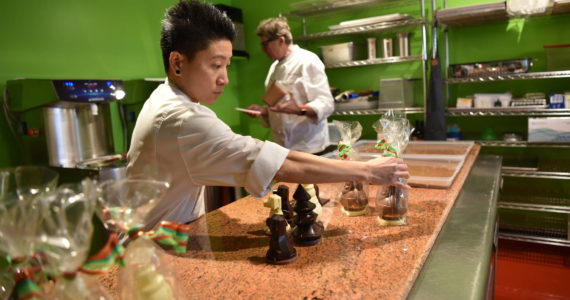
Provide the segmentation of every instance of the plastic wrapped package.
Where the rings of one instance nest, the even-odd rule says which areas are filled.
[[[144,235],[130,243],[126,250],[125,256],[126,266],[120,269],[121,295],[121,299],[128,300],[159,300],[184,299],[178,289],[174,274],[169,265],[162,260],[165,251],[159,247],[146,236]]]
[[[409,142],[409,139],[413,129],[404,114],[394,112],[390,110],[380,118],[373,126],[377,133],[378,139],[375,148],[381,155],[389,157],[399,157],[400,153],[403,153]],[[407,223],[405,217],[407,212],[408,198],[408,194],[406,190],[392,186],[384,186],[378,189],[375,200],[376,211],[379,211],[379,221],[381,225],[403,225]],[[406,179],[402,178],[398,178],[399,182],[406,183]]]
[[[339,192],[337,198],[341,205],[344,213],[348,216],[357,216],[366,214],[368,210],[368,184],[364,182],[353,181],[349,181],[344,183]],[[362,132],[362,127],[358,121],[349,122],[337,121],[336,120],[332,122],[337,126],[341,137],[338,143],[338,151],[339,159],[346,160],[352,160],[356,161],[360,160],[358,153],[352,146],[360,137]]]
[[[47,194],[42,201],[44,215],[40,227],[40,240],[37,247],[40,252],[44,254],[44,271],[56,280],[52,289],[47,292],[46,299],[90,299],[97,300],[112,299],[94,277],[78,272],[88,255],[93,231],[92,219],[97,201],[97,193],[96,182],[86,178],[79,184],[68,184],[60,186],[54,193]]]
[[[144,220],[168,187],[168,183],[159,181],[148,180],[124,179],[116,182],[106,182],[100,185],[100,199],[104,205],[103,218],[107,224],[119,232],[128,235],[131,241],[126,248],[124,259],[125,266],[119,270],[119,281],[122,299],[144,300],[163,299],[184,299],[178,285],[180,281],[175,278],[171,269],[162,258],[167,253],[163,249],[157,246],[154,240],[161,244],[171,246],[176,252],[184,252],[186,248],[186,242],[188,238],[188,226],[183,224],[177,224],[170,222],[162,222],[155,230],[144,231]]]
[[[512,17],[523,17],[537,15],[544,15],[549,13],[552,9],[554,4],[554,0],[510,0],[506,2],[506,7],[508,15]]]
[[[42,269],[43,259],[41,253],[36,253],[36,247],[38,243],[40,223],[43,217],[42,202],[42,197],[57,187],[58,173],[44,166],[19,166],[19,167],[0,170],[0,253],[4,254],[3,260],[7,262],[9,271],[13,276],[11,282],[3,272],[2,288],[7,289],[1,293],[18,298],[29,298],[40,297],[44,294],[40,287],[46,277]]]

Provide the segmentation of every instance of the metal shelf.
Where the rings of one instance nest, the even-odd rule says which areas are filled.
[[[408,114],[415,114],[424,113],[424,109],[420,107],[416,108],[390,108],[372,109],[356,110],[336,111],[332,114],[335,115],[340,116],[345,115],[343,116],[362,115],[377,115],[382,114],[386,112],[390,109],[403,112],[407,115]]]
[[[499,203],[512,204],[526,204],[537,205],[545,207],[551,207],[566,208],[570,213],[570,198],[566,195],[561,196],[562,192],[554,192],[550,190],[528,189],[520,188],[522,189],[510,190],[502,189]],[[512,194],[517,193],[519,194]]]
[[[509,177],[530,178],[553,179],[557,179],[570,180],[570,173],[568,172],[555,172],[533,171],[515,171],[517,172],[502,171],[502,176],[505,177],[505,176]]]
[[[530,143],[526,141],[522,141],[510,142],[497,140],[497,141],[478,140],[474,143],[486,147],[503,147],[526,148],[570,148],[570,144],[566,143],[566,144],[542,143]]]
[[[480,108],[464,109],[448,107],[447,110],[447,115],[450,116],[570,116],[570,109],[554,109],[530,107],[520,107],[498,108]]]
[[[488,76],[473,77],[459,78],[448,78],[446,82],[450,84],[459,83],[482,82],[500,81],[513,80],[524,80],[541,79],[564,78],[570,78],[570,70],[566,70],[562,71],[539,72],[529,73],[505,74],[490,75]]]
[[[343,0],[331,2],[306,0],[290,5],[297,9],[290,12],[286,15],[301,16],[306,16],[323,13],[346,9],[350,9],[368,5],[381,4],[398,3],[400,6],[402,2],[407,3],[413,3],[413,1],[382,0]]]
[[[421,61],[423,60],[421,55],[416,55],[418,56],[397,57],[381,58],[369,60],[364,60],[352,61],[342,62],[334,64],[328,64],[324,66],[329,69],[334,68],[353,67],[357,66],[376,65],[381,64],[398,63],[402,62]]]
[[[345,35],[364,33],[382,31],[396,28],[400,28],[409,26],[425,24],[425,20],[421,18],[415,19],[410,19],[398,21],[384,22],[377,23],[366,25],[349,27],[345,28],[315,33],[303,35],[295,37],[295,40],[300,41],[305,41],[327,37],[331,37]]]
[[[522,203],[510,202],[500,202],[498,207],[503,208],[521,210],[547,212],[557,213],[570,214],[570,207],[566,206],[549,205],[535,204]]]
[[[570,240],[561,239],[555,238],[550,238],[523,234],[519,234],[503,233],[499,232],[499,239],[506,239],[511,240],[528,242],[535,243],[552,245],[570,247]]]

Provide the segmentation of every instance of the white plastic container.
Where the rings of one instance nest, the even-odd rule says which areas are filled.
[[[330,65],[343,62],[353,61],[355,58],[355,54],[358,46],[352,42],[343,43],[323,46],[320,47],[322,52],[323,60],[325,65]]]
[[[512,99],[512,94],[508,93],[500,94],[486,94],[483,93],[479,94],[474,94],[474,108],[492,108],[496,107],[495,104],[498,101],[502,104],[498,107],[509,107]]]

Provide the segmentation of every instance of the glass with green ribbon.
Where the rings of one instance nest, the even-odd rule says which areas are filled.
[[[47,277],[43,267],[44,261],[36,248],[40,239],[40,224],[43,217],[42,200],[45,194],[53,191],[57,186],[59,176],[57,172],[43,166],[19,166],[15,168],[0,169],[0,253],[3,257],[2,262],[7,266],[2,272],[1,293],[17,299],[41,299],[44,295],[40,286],[45,281]],[[8,276],[9,272],[13,276]]]
[[[339,188],[336,199],[340,202],[343,212],[348,216],[357,216],[366,214],[368,210],[368,184],[366,183],[355,181],[344,182]],[[360,160],[359,154],[353,146],[360,137],[362,132],[362,126],[358,121],[348,122],[338,121],[332,121],[339,131],[340,137],[338,144],[338,158],[344,160],[352,160],[356,161]]]
[[[73,184],[64,184],[58,187],[56,191],[45,196],[42,201],[44,214],[40,227],[41,238],[37,248],[43,254],[44,262],[44,269],[56,283],[48,292],[45,298],[52,299],[112,299],[109,295],[100,285],[96,278],[88,274],[101,274],[97,272],[80,272],[88,258],[93,232],[93,219],[98,196],[97,189],[97,181],[86,179],[79,183]]]
[[[388,110],[378,121],[373,124],[373,127],[377,133],[378,139],[374,147],[380,155],[387,157],[399,157],[404,151],[409,142],[410,137],[413,130],[405,114],[399,111]],[[389,186],[379,186],[376,195],[375,200],[376,210],[380,212],[378,219],[380,224],[385,226],[396,225],[405,225],[408,201],[408,195],[406,190]],[[406,179],[398,178],[399,181],[405,183]]]
[[[121,299],[147,299],[152,296],[156,299],[182,299],[178,285],[180,281],[175,279],[173,270],[165,259],[166,251],[160,246],[168,246],[178,253],[185,253],[189,229],[187,225],[170,222],[162,222],[153,230],[147,230],[145,220],[169,186],[166,182],[147,179],[124,179],[116,182],[105,182],[100,185],[100,199],[103,204],[102,216],[108,226],[118,233],[127,236],[130,241],[124,252],[124,266],[119,271],[119,280]]]

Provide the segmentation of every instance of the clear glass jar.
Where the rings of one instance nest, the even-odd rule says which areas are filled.
[[[388,186],[378,191],[376,199],[376,208],[379,212],[379,221],[382,226],[391,226],[406,225],[406,216],[408,208],[408,194],[407,190],[392,186]],[[399,181],[405,184],[407,181],[403,178],[399,178]]]
[[[350,181],[345,183],[342,191],[339,196],[339,202],[341,203],[343,211],[347,216],[358,216],[366,214],[368,209],[368,204],[367,185],[360,182]]]

